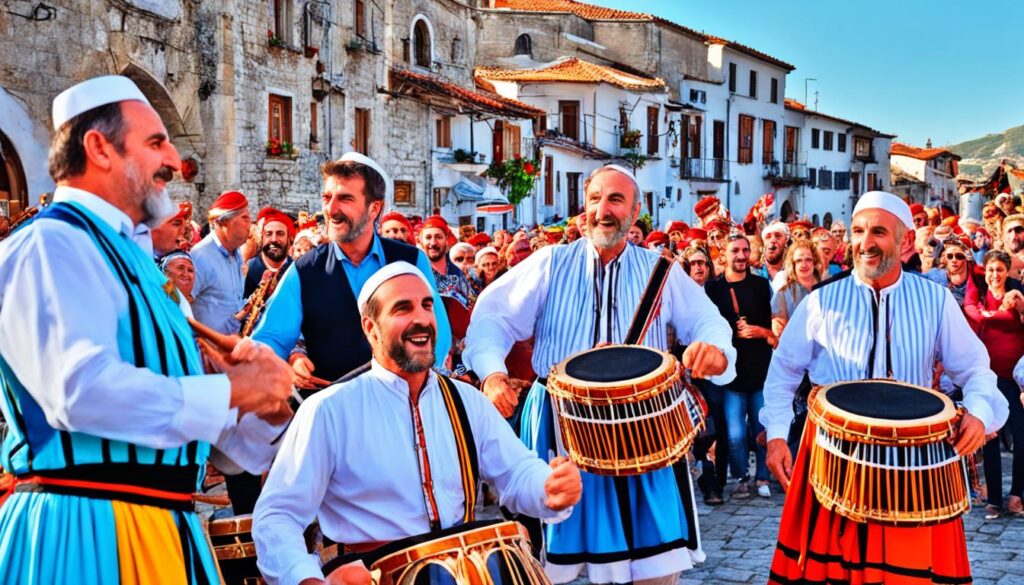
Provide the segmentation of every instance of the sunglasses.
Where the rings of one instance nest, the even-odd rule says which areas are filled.
[[[946,254],[945,257],[948,260],[955,260],[962,261],[966,260],[966,256],[963,254]]]

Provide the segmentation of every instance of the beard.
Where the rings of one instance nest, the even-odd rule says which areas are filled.
[[[432,245],[428,245],[424,247],[424,251],[427,256],[429,261],[435,262],[446,256],[447,252],[443,247],[439,246]]]
[[[416,325],[412,325],[404,331],[400,338],[390,343],[387,348],[388,355],[398,366],[402,371],[410,373],[418,373],[427,370],[433,366],[436,360],[435,354],[436,332],[435,327]],[[407,337],[423,334],[429,335],[429,340],[425,348],[407,352],[404,343]]]
[[[171,199],[166,189],[159,189],[153,186],[151,180],[158,179],[167,183],[173,179],[173,169],[165,166],[161,167],[149,178],[145,177],[143,172],[134,161],[130,159],[126,161],[125,174],[130,197],[135,202],[141,207],[142,211],[141,223],[153,228],[160,226],[176,214],[178,209]]]
[[[276,262],[283,260],[287,254],[287,249],[276,243],[271,242],[266,244],[262,247],[261,252],[268,258]]]
[[[611,233],[603,232],[597,232],[598,222],[596,217],[588,223],[588,230],[589,238],[597,248],[611,248],[622,242],[628,233],[631,223],[621,222],[613,218],[605,218],[616,223],[615,229]]]
[[[853,257],[856,270],[863,280],[871,281],[879,279],[893,269],[899,260],[899,255],[896,250],[885,256],[880,249],[876,247],[859,253],[855,253]],[[865,252],[869,254],[882,254],[881,259],[876,267],[870,268],[862,265],[861,254]]]
[[[776,248],[766,248],[764,252],[764,262],[771,265],[777,265],[783,258],[785,248],[781,247]]]
[[[367,208],[362,215],[353,219],[340,213],[329,218],[337,224],[346,225],[347,229],[341,230],[338,225],[332,226],[333,232],[332,239],[339,244],[345,244],[353,242],[363,235],[369,224],[369,208]]]

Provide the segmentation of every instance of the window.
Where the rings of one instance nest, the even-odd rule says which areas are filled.
[[[432,192],[431,209],[435,209],[440,210],[447,198],[451,190],[450,188],[440,187],[435,187]]]
[[[784,146],[785,150],[785,157],[784,162],[788,164],[795,163],[797,162],[797,155],[799,130],[797,127],[787,126],[785,128],[785,142]]]
[[[509,159],[521,154],[521,129],[516,125],[500,120],[494,122],[494,129],[492,135],[492,142],[493,146],[492,157],[492,161],[497,162],[501,162]]]
[[[882,186],[878,179],[878,174],[875,172],[868,172],[866,177],[867,181],[867,191],[881,190]]]
[[[270,22],[270,35],[275,39],[286,45],[291,44],[291,0],[269,0]]]
[[[838,152],[846,152],[847,148],[847,137],[845,133],[837,133],[837,148]]]
[[[851,194],[854,196],[859,196],[861,191],[860,176],[860,172],[850,172],[850,181],[852,190]]]
[[[565,136],[573,140],[579,140],[579,101],[559,101],[559,108],[560,132]]]
[[[739,134],[737,162],[741,164],[749,164],[753,162],[753,146],[754,120],[753,116],[739,115]]]
[[[737,68],[736,63],[729,63],[728,67],[729,75],[728,84],[729,82],[729,89],[730,93],[735,93],[737,88],[736,84]]]
[[[771,81],[770,98],[770,102],[774,104],[778,104],[778,94],[779,84],[777,78],[772,78]]]
[[[554,206],[554,173],[553,156],[545,156],[544,171],[544,206]]]
[[[426,20],[421,17],[416,20],[413,29],[413,56],[415,65],[426,69],[430,69],[433,60],[432,55],[432,42],[430,29]]]
[[[833,184],[835,190],[849,190],[850,186],[850,172],[835,172],[833,176]]]
[[[356,152],[369,156],[371,124],[370,109],[355,108],[355,126],[353,143],[353,147]]]
[[[311,102],[310,107],[310,133],[309,138],[312,149],[319,142],[318,125],[318,104],[315,102]]]
[[[702,119],[699,115],[693,118],[693,124],[689,126],[689,130],[690,156],[697,159],[701,158],[702,148],[701,137],[702,139]]]
[[[762,128],[763,134],[763,149],[762,164],[770,164],[775,162],[774,151],[774,141],[776,130],[776,122],[772,120],[763,120],[763,124]]]
[[[824,131],[823,149],[827,151],[833,150],[834,133],[831,131]]]
[[[515,41],[514,52],[515,55],[526,55],[532,57],[532,42],[531,37],[527,34],[520,34]]]
[[[817,186],[817,169],[811,168],[808,171],[808,186],[813,188]]]
[[[532,119],[532,127],[534,136],[539,137],[545,135],[547,130],[547,118],[546,114],[544,115],[538,116]]]
[[[816,149],[820,148],[820,129],[811,129],[811,148]]]
[[[751,69],[749,77],[749,97],[757,99],[757,72]]]
[[[725,160],[725,123],[721,120],[713,120],[713,158],[717,160]]]
[[[443,149],[448,149],[452,147],[451,134],[451,117],[447,116],[443,116],[435,120],[436,126],[436,148]]]
[[[269,98],[268,133],[268,140],[292,143],[292,122],[291,98],[270,93]]]
[[[394,203],[397,205],[415,205],[415,186],[413,181],[394,181]]]
[[[360,37],[366,37],[365,22],[365,0],[355,0],[354,5],[354,34]]]
[[[820,169],[818,172],[818,188],[823,189],[832,189],[832,180],[833,176],[833,172],[825,169]]]
[[[659,132],[658,123],[659,108],[656,106],[649,106],[647,109],[647,151],[648,155],[658,155]]]
[[[854,137],[854,155],[858,158],[871,158],[871,140],[863,137]]]

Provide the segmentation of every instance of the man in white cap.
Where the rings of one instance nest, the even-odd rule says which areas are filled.
[[[761,276],[771,282],[779,272],[783,271],[786,252],[790,236],[790,230],[786,223],[781,221],[775,221],[764,228],[761,235],[763,246],[762,265],[751,270],[754,274]]]
[[[302,532],[316,518],[325,537],[343,544],[347,553],[363,554],[391,542],[473,521],[477,481],[482,478],[498,489],[503,506],[556,523],[569,515],[581,492],[580,471],[564,457],[547,464],[521,444],[490,403],[477,389],[433,372],[438,325],[434,319],[434,289],[418,267],[400,261],[386,265],[367,279],[358,297],[362,331],[372,347],[371,367],[306,400],[291,424],[255,510],[253,532],[260,570],[270,584],[320,583],[326,571],[332,583],[369,583],[369,574],[363,566],[323,570],[307,552]]]
[[[949,290],[925,279],[904,273],[900,260],[901,241],[914,226],[909,205],[893,194],[877,191],[863,194],[853,212],[851,228],[854,269],[814,290],[797,307],[783,333],[771,363],[764,389],[765,405],[759,416],[768,438],[768,467],[788,491],[770,583],[788,583],[827,578],[846,582],[885,581],[898,575],[916,574],[924,582],[970,582],[961,519],[919,529],[868,524],[863,530],[844,524],[845,518],[819,505],[806,478],[809,435],[806,431],[794,466],[786,440],[793,418],[792,399],[806,371],[814,386],[874,378],[885,378],[931,388],[934,362],[940,359],[947,374],[963,389],[964,415],[955,438],[955,449],[962,457],[975,452],[984,442],[986,433],[997,432],[1008,416],[1008,404],[998,390],[985,347],[974,334]],[[878,560],[861,557],[859,551],[881,551],[884,545],[915,547],[913,554],[886,553],[881,565],[867,568]],[[836,559],[860,558],[863,564],[842,564]],[[826,536],[841,532],[845,533],[834,541]],[[860,571],[871,571],[870,579]],[[808,550],[800,549],[809,540]]]
[[[257,416],[280,422],[291,414],[285,402],[291,391],[289,367],[269,350],[245,341],[237,345],[229,361],[215,355],[209,358],[227,375],[204,376],[196,343],[175,298],[175,290],[154,263],[149,229],[176,212],[164,189],[181,164],[162,121],[137,87],[125,77],[109,76],[90,79],[69,89],[54,99],[50,171],[57,185],[51,205],[0,247],[0,409],[9,427],[0,452],[1,466],[14,475],[13,489],[0,508],[0,574],[6,583],[210,583],[218,580],[215,562],[192,506],[192,494],[200,484],[212,443],[247,470],[258,474],[269,465],[280,428],[263,422]]]
[[[643,292],[661,256],[656,252],[627,244],[626,235],[641,211],[640,192],[633,172],[611,164],[595,170],[584,183],[587,237],[568,245],[542,247],[487,287],[478,299],[468,332],[464,360],[483,382],[483,390],[505,416],[512,414],[518,403],[519,387],[508,376],[505,360],[514,342],[534,338],[532,365],[538,379],[530,389],[522,408],[521,438],[544,458],[558,449],[545,378],[552,367],[573,354],[603,343],[623,343]],[[584,495],[571,516],[563,524],[546,526],[546,572],[554,583],[572,582],[585,566],[591,583],[676,583],[680,572],[703,559],[689,473],[684,460],[677,465],[624,479],[583,473]],[[725,384],[735,378],[735,349],[731,346],[732,330],[700,287],[685,275],[677,262],[670,263],[659,310],[640,344],[668,351],[667,327],[673,326],[678,337],[689,344],[681,362],[694,376]]]
[[[366,281],[383,266],[403,260],[420,268],[425,276],[432,277],[432,269],[426,256],[417,248],[395,240],[380,237],[374,226],[381,214],[391,188],[390,178],[376,162],[360,153],[349,152],[337,160],[324,163],[321,168],[323,179],[322,206],[330,241],[320,245],[296,261],[281,279],[253,335],[254,340],[266,343],[280,356],[288,359],[293,368],[294,383],[306,394],[321,388],[369,362],[371,349],[361,329],[356,297]],[[450,346],[450,329],[441,300],[437,296],[434,308],[440,332],[436,349],[439,363],[443,363]],[[304,341],[304,350],[295,351],[300,334]]]

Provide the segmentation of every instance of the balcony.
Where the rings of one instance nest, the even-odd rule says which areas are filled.
[[[771,181],[774,186],[784,186],[799,185],[807,182],[807,166],[805,163],[772,161],[774,162],[763,165],[763,178]]]
[[[725,172],[728,162],[724,159],[711,159],[685,158],[681,161],[680,168],[680,179],[691,179],[721,181],[725,181]]]

